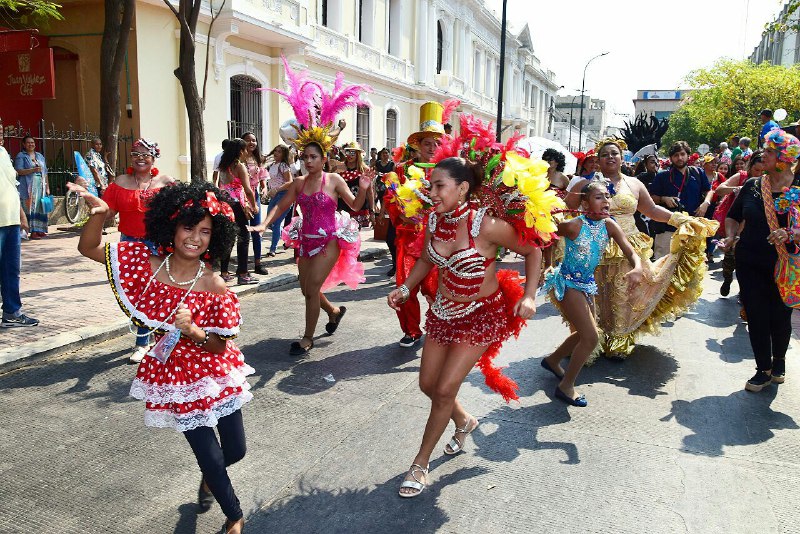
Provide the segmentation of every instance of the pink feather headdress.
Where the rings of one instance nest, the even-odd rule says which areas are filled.
[[[274,92],[284,97],[293,110],[297,123],[292,125],[297,132],[297,136],[293,142],[301,152],[309,143],[319,144],[325,153],[331,148],[339,132],[335,125],[337,115],[347,108],[369,104],[361,98],[361,93],[372,92],[371,86],[360,84],[346,85],[344,81],[344,73],[338,72],[331,91],[326,91],[320,83],[309,78],[308,71],[296,72],[291,69],[285,57],[281,56],[286,75],[286,90],[271,88],[263,89]]]

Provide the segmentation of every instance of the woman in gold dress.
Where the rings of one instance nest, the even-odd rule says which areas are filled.
[[[660,323],[673,319],[686,311],[695,303],[702,293],[702,281],[707,269],[704,262],[705,238],[713,235],[719,223],[701,218],[691,217],[684,213],[673,213],[654,203],[644,184],[621,173],[622,153],[627,147],[624,141],[610,138],[600,141],[596,148],[599,158],[601,172],[612,195],[610,213],[622,228],[628,240],[642,260],[643,282],[634,290],[629,290],[624,275],[632,268],[617,244],[611,240],[595,274],[598,291],[596,298],[597,323],[600,330],[599,352],[610,358],[625,358],[633,351],[636,337],[644,333],[656,332]],[[671,244],[671,254],[653,262],[649,261],[652,254],[652,238],[637,229],[633,215],[637,211],[656,221],[667,223],[677,228]],[[580,195],[569,195],[566,202],[570,209],[576,209],[580,201]],[[572,189],[579,192],[589,181],[584,179]]]

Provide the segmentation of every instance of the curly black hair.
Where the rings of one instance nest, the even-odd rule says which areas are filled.
[[[545,161],[557,161],[556,171],[563,172],[565,168],[565,155],[559,151],[553,148],[549,148],[544,151],[541,159]]]
[[[208,210],[200,205],[201,201],[206,200],[206,192],[213,192],[220,201],[229,203],[234,202],[229,195],[209,183],[195,184],[180,184],[164,187],[150,200],[145,216],[145,226],[147,238],[159,247],[167,248],[174,245],[174,237],[179,225],[193,227],[209,214]],[[212,217],[212,231],[206,260],[211,262],[230,253],[235,242],[238,229],[236,223],[220,213]],[[193,200],[188,207],[184,205]]]

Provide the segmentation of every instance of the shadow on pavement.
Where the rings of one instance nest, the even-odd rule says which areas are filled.
[[[333,355],[320,360],[303,361],[291,368],[291,374],[283,378],[277,385],[278,390],[289,394],[310,395],[326,391],[340,382],[372,376],[396,373],[415,373],[419,370],[418,366],[401,367],[418,358],[416,351],[400,348],[395,342],[383,346],[366,348]],[[336,382],[329,382],[322,378],[332,374]]]
[[[731,335],[721,340],[711,339],[706,339],[706,349],[712,352],[718,353],[721,360],[730,363],[738,363],[748,359],[753,359],[752,352],[747,333],[745,323],[739,321]]]
[[[571,420],[567,405],[559,401],[555,401],[522,408],[505,405],[491,412],[481,419],[481,422],[492,422],[498,425],[497,431],[489,435],[483,433],[480,425],[471,435],[474,442],[474,453],[487,460],[494,462],[510,462],[516,459],[522,450],[559,450],[564,452],[565,458],[559,462],[565,464],[580,464],[578,447],[573,443],[558,441],[541,441],[537,439],[537,431],[544,427],[566,423]],[[529,431],[511,427],[511,425],[530,427]]]
[[[247,530],[251,532],[332,533],[408,532],[419,534],[439,532],[449,520],[449,516],[436,505],[442,488],[487,473],[484,468],[465,468],[437,479],[432,471],[431,483],[419,496],[412,499],[401,499],[397,493],[405,473],[397,476],[374,488],[326,490],[307,486],[301,481],[298,495],[276,501],[265,508],[257,511],[247,518]]]
[[[797,423],[788,415],[772,410],[770,406],[778,393],[779,387],[772,385],[767,392],[753,393],[742,390],[734,392],[727,396],[706,396],[693,401],[673,400],[671,412],[659,420],[668,421],[674,418],[678,424],[691,430],[694,433],[683,438],[684,448],[691,452],[709,455],[721,455],[725,446],[755,445],[766,442],[774,436],[773,430],[798,429]]]
[[[578,377],[577,385],[589,383],[607,383],[622,388],[628,389],[629,395],[645,397],[652,399],[659,396],[668,394],[663,389],[675,376],[679,367],[677,362],[671,355],[652,346],[646,345],[637,345],[631,355],[621,362],[601,357],[591,366],[583,369]]]
[[[128,396],[131,380],[135,374],[137,367],[127,365],[127,356],[129,349],[105,354],[94,354],[82,359],[73,359],[66,357],[36,365],[35,368],[24,367],[0,376],[0,391],[6,390],[32,388],[40,388],[62,383],[76,381],[73,385],[58,393],[59,396],[74,402],[90,399],[102,400],[108,404],[124,402],[136,402],[133,398]],[[104,375],[108,370],[120,367],[129,367],[130,372],[128,377],[110,382],[107,387],[93,387],[90,383],[95,377]],[[70,399],[70,395],[78,396]]]

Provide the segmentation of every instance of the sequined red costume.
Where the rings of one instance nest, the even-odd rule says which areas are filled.
[[[396,287],[404,284],[416,260],[421,257],[424,244],[424,223],[412,223],[407,219],[402,218],[393,191],[388,191],[384,198],[387,213],[396,230]],[[436,269],[432,269],[420,285],[413,289],[406,302],[400,305],[400,309],[396,312],[403,332],[411,337],[418,338],[423,334],[420,327],[421,319],[421,310],[417,294],[421,291],[423,295],[431,299],[435,297],[437,290],[437,280],[438,274]],[[411,160],[395,168],[401,184],[405,182],[405,170],[407,166],[414,164]],[[426,175],[430,173],[430,169],[426,169]]]
[[[491,295],[476,299],[485,278],[486,269],[496,260],[482,256],[475,246],[474,239],[478,234],[486,208],[481,208],[472,218],[472,212],[467,226],[469,230],[469,246],[445,258],[435,250],[433,235],[436,231],[437,217],[435,213],[430,214],[429,229],[432,236],[428,243],[427,253],[432,263],[439,268],[442,286],[456,299],[475,299],[464,302],[452,300],[437,290],[435,299],[427,313],[425,327],[428,337],[442,345],[465,343],[472,345],[489,345],[477,364],[485,376],[487,386],[502,395],[505,400],[517,400],[517,383],[503,375],[501,369],[494,366],[492,361],[497,355],[503,343],[513,335],[517,337],[526,321],[515,314],[514,307],[523,295],[522,280],[516,272],[508,270],[497,271],[498,289]]]

